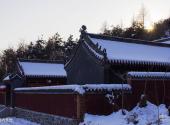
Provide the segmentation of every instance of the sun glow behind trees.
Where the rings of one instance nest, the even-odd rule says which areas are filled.
[[[148,25],[146,22],[145,27],[145,28],[148,32],[152,32],[154,29],[154,27],[152,23],[148,23]]]

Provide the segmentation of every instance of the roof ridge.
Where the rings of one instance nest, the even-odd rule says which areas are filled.
[[[18,62],[27,62],[40,63],[60,63],[64,64],[64,60],[48,60],[34,59],[25,59],[21,58],[23,59],[18,59]]]
[[[138,39],[126,38],[114,36],[110,36],[101,34],[88,33],[84,33],[87,35],[93,38],[100,39],[108,40],[121,42],[130,43],[140,44],[153,46],[166,47],[170,47],[170,45],[168,44],[164,44],[157,42],[150,41]]]

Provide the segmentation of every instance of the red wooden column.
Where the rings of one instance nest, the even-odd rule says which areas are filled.
[[[77,94],[76,100],[77,108],[77,119],[81,121],[83,120],[83,116],[84,116],[86,110],[85,101],[85,96],[83,95]]]

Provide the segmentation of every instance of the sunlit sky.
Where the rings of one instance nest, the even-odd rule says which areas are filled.
[[[157,21],[161,19],[164,19],[170,16],[170,0],[0,0],[0,50],[4,49],[8,47],[16,47],[20,41],[24,41],[28,42],[37,40],[39,38],[43,35],[44,39],[46,39],[52,35],[57,32],[65,39],[71,34],[78,39],[79,35],[79,31],[80,27],[84,24],[87,26],[87,30],[90,32],[96,33],[101,31],[101,28],[105,21],[109,25],[120,25],[122,21],[123,27],[128,27],[131,23],[133,16],[137,15],[143,3],[147,11],[146,26],[149,27],[152,23]]]

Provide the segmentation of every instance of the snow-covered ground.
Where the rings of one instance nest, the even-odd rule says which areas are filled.
[[[147,102],[147,106],[143,108],[141,108],[138,106],[137,106],[131,111],[125,111],[126,113],[126,115],[122,115],[122,111],[121,110],[117,112],[113,112],[113,113],[107,116],[101,116],[86,114],[83,123],[80,123],[80,125],[134,125],[135,121],[137,124],[138,125],[170,125],[170,116],[168,116],[168,109],[164,106],[166,105],[161,104],[160,106],[157,106],[149,102]],[[160,120],[157,119],[159,118]],[[159,111],[158,109],[159,107]],[[161,122],[158,122],[159,121]],[[161,124],[158,124],[159,123]]]
[[[36,123],[35,123],[19,118],[10,117],[8,118],[1,118],[0,121],[0,125],[41,125]]]

